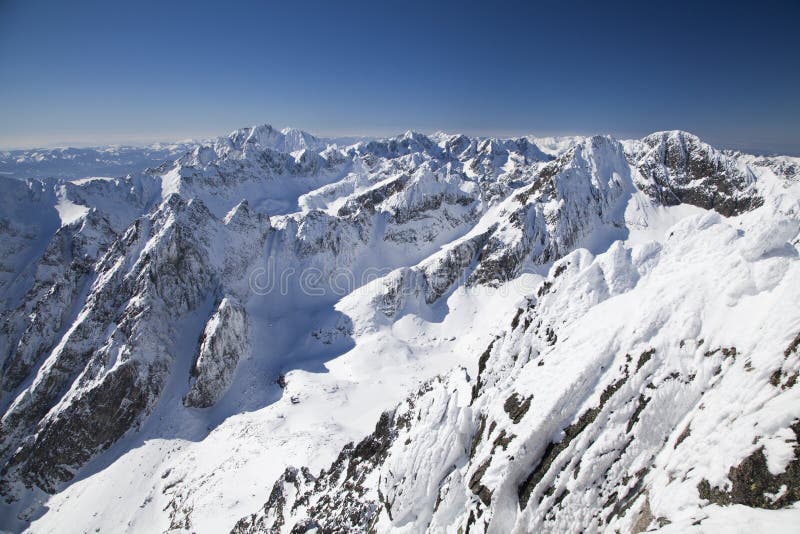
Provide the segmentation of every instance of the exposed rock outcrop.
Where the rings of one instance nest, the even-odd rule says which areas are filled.
[[[220,303],[218,308],[206,324],[201,340],[198,355],[192,369],[192,378],[189,391],[183,401],[186,406],[201,408],[212,406],[222,397],[229,387],[239,359],[248,352],[248,326],[245,311],[238,301],[227,296]]]
[[[639,149],[633,155],[637,167],[645,180],[640,186],[647,194],[667,206],[683,203],[714,210],[726,216],[734,216],[762,205],[763,200],[754,187],[754,174],[734,158],[720,152],[691,134],[678,131],[654,133],[644,138]]]

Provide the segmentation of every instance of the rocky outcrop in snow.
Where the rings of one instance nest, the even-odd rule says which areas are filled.
[[[643,190],[664,205],[673,205],[685,203],[716,211],[727,216],[739,214],[759,206],[763,201],[756,191],[754,184],[754,175],[745,165],[733,158],[716,150],[696,137],[685,132],[675,131],[650,134],[639,143],[632,156],[644,180],[639,185]]]
[[[206,325],[200,343],[199,353],[192,369],[192,379],[189,392],[184,399],[185,406],[201,408],[212,406],[222,397],[230,385],[238,360],[248,351],[247,322],[245,312],[241,304],[235,299],[226,297],[221,301],[217,310]]]

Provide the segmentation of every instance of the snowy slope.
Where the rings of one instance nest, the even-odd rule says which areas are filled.
[[[0,207],[3,265],[0,289],[2,388],[0,437],[2,528],[40,532],[67,531],[266,531],[318,525],[324,530],[433,531],[642,530],[649,525],[681,530],[694,523],[735,526],[761,520],[785,526],[797,520],[796,393],[797,353],[792,344],[800,329],[797,252],[800,215],[799,160],[720,152],[686,132],[664,132],[622,143],[610,137],[497,139],[411,132],[383,140],[332,140],[264,125],[240,130],[197,146],[153,169],[116,179],[8,182],[12,194]]]
[[[761,210],[732,225],[715,214],[690,217],[671,227],[666,242],[629,246],[619,241],[598,257],[579,250],[556,262],[547,281],[480,358],[478,369],[458,370],[429,384],[381,419],[373,434],[354,447],[345,448],[324,473],[287,471],[275,485],[263,511],[243,519],[238,526],[240,533],[300,524],[336,530],[367,529],[404,532],[435,531],[525,532],[640,531],[656,525],[678,532],[707,528],[745,532],[766,520],[788,533],[794,529],[800,510],[791,505],[800,498],[798,483],[798,395],[794,385],[799,367],[800,315],[796,305],[800,280],[796,249],[786,242],[797,238],[798,222]],[[784,509],[767,518],[761,509]]]

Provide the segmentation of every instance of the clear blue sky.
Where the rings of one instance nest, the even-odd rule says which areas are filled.
[[[626,138],[664,129],[687,129],[718,145],[800,153],[800,1],[719,2],[503,1],[488,2],[372,1],[155,2],[0,0],[0,147],[70,143],[91,144],[214,135],[257,122],[299,127],[319,134],[389,134],[411,129],[497,135],[518,134],[610,133]]]

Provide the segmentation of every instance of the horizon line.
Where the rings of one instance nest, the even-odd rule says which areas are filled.
[[[598,135],[609,136],[620,141],[638,140],[658,132],[680,131],[688,133],[721,150],[735,150],[754,155],[782,155],[794,157],[800,156],[800,149],[789,149],[787,144],[786,149],[766,148],[758,143],[716,143],[687,129],[674,129],[655,130],[641,136],[631,135],[619,135],[608,132],[587,133],[583,132],[539,133],[514,131],[477,133],[468,130],[454,131],[439,129],[432,131],[423,129],[401,128],[390,130],[373,131],[368,133],[315,133],[309,130],[290,126],[277,127],[265,122],[232,129],[223,134],[206,133],[193,135],[179,134],[127,134],[91,135],[78,138],[39,142],[25,142],[18,144],[7,143],[0,136],[0,151],[6,152],[69,149],[86,149],[116,147],[145,148],[160,144],[183,144],[204,143],[227,136],[239,130],[261,126],[269,126],[278,131],[289,129],[299,130],[321,139],[335,139],[339,138],[361,140],[385,139],[399,136],[409,132],[418,132],[430,137],[435,134],[456,135],[464,135],[475,138],[486,138],[507,139],[527,137],[540,139],[549,138],[590,137]]]

